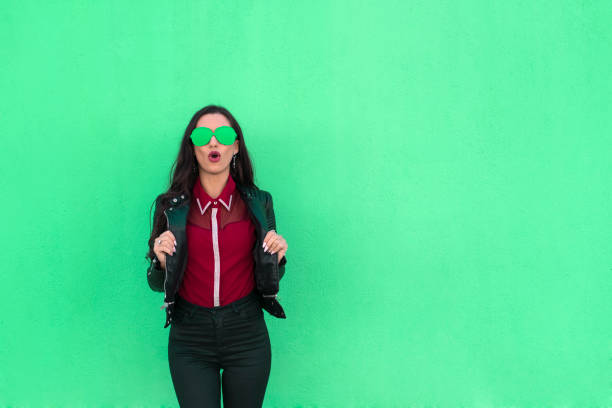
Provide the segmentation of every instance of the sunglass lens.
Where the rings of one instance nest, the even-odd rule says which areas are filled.
[[[235,140],[237,136],[236,132],[232,127],[228,126],[221,126],[216,128],[214,134],[217,140],[222,144],[227,145],[231,145]]]
[[[192,142],[197,146],[203,146],[209,143],[213,133],[212,130],[206,127],[197,127],[192,131],[191,136]]]

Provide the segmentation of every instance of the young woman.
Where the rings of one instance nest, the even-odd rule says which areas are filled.
[[[286,262],[287,241],[277,233],[272,198],[269,192],[260,189],[253,183],[253,170],[240,127],[234,117],[223,107],[210,105],[196,112],[184,133],[169,190],[157,197],[147,258],[152,260],[146,274],[151,290],[165,292],[162,309],[166,309],[166,328],[170,324],[168,355],[170,371],[177,398],[181,407],[220,407],[221,387],[224,408],[262,406],[271,366],[271,346],[262,308],[277,318],[286,318],[277,295]]]

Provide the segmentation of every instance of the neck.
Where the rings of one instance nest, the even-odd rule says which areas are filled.
[[[211,198],[218,198],[226,184],[228,179],[229,173],[229,168],[225,171],[220,173],[211,173],[200,171],[199,176],[199,181],[206,192]]]

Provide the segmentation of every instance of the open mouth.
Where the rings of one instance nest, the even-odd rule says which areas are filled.
[[[218,161],[220,158],[220,153],[217,151],[213,151],[209,153],[208,158],[212,161]]]

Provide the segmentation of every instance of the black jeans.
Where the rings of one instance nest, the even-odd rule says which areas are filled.
[[[252,293],[225,306],[207,308],[189,302],[177,295],[173,318],[169,333],[168,356],[170,370],[175,392],[181,408],[220,408],[221,385],[223,390],[223,408],[262,407],[271,367],[271,347],[265,319],[255,291]]]

